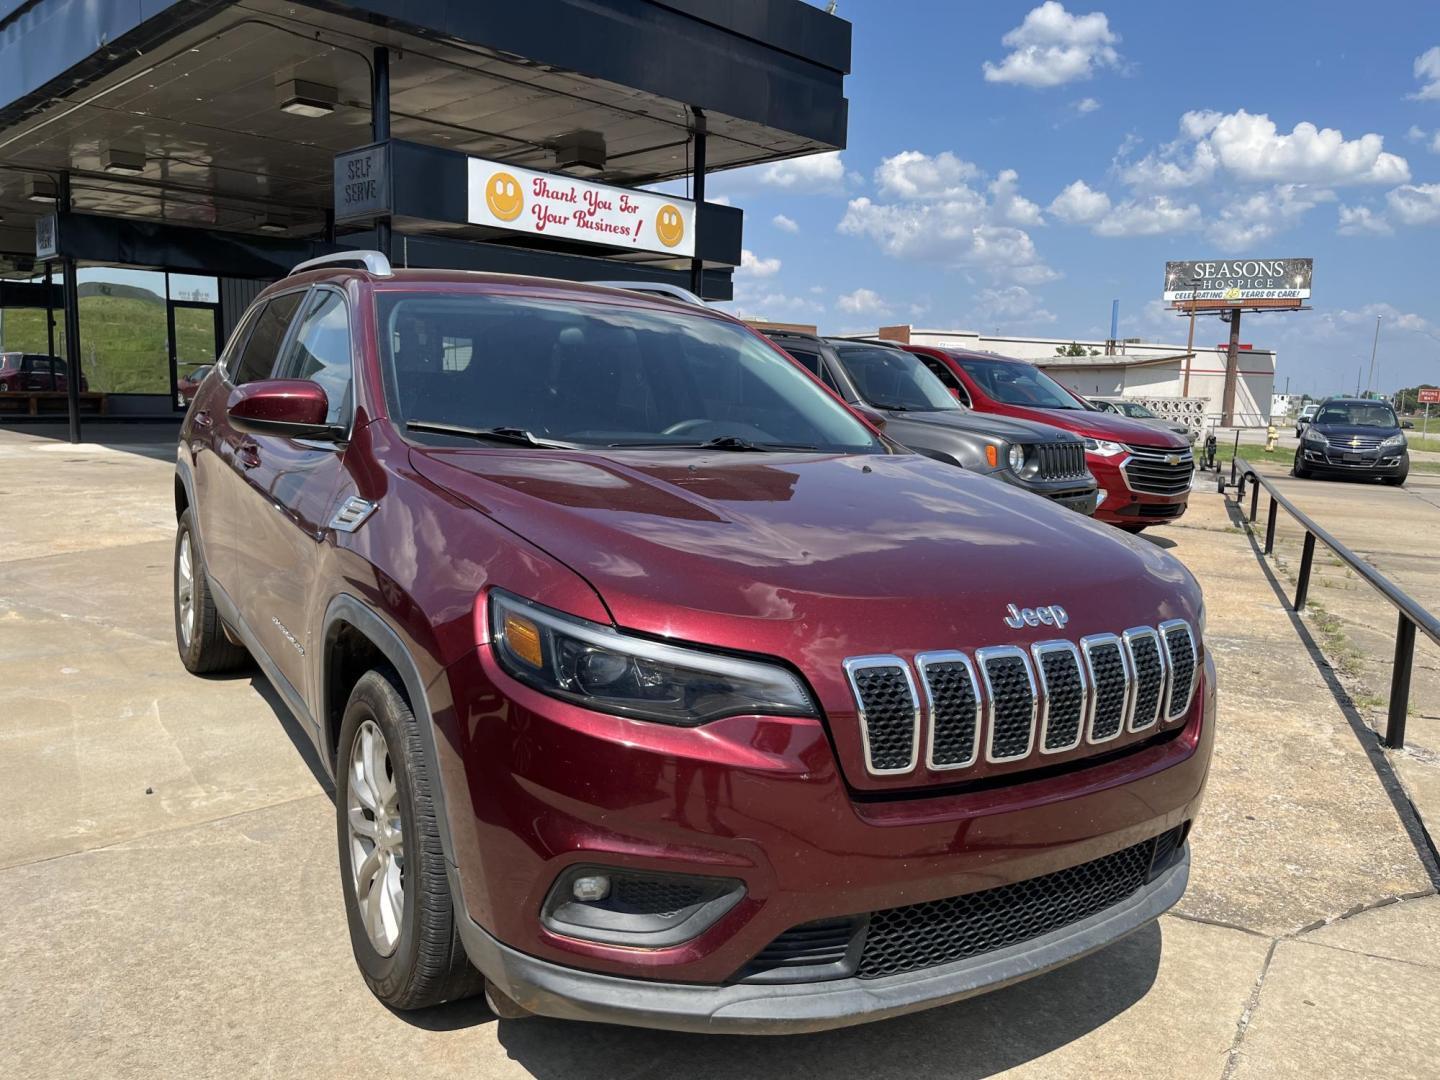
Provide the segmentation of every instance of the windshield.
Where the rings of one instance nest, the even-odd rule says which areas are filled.
[[[1156,414],[1145,407],[1141,405],[1133,403],[1120,403],[1118,407],[1120,412],[1124,415],[1129,417],[1141,419],[1151,419],[1156,418]]]
[[[958,362],[967,374],[993,399],[1004,404],[1036,408],[1082,411],[1083,406],[1057,382],[1034,366],[1024,362],[972,357],[959,357]]]
[[[855,385],[862,399],[876,408],[905,411],[935,411],[960,409],[958,403],[940,380],[915,355],[893,348],[870,346],[839,346],[836,351],[840,364]]]
[[[379,339],[391,410],[396,422],[414,432],[437,427],[453,430],[419,434],[423,440],[451,441],[465,435],[589,447],[627,445],[692,446],[720,439],[726,448],[791,447],[836,452],[884,453],[881,442],[787,357],[740,326],[699,313],[644,310],[618,304],[467,293],[380,293],[377,297]]]
[[[1381,402],[1339,402],[1325,405],[1315,416],[1314,423],[1318,426],[1346,426],[1391,429],[1399,426],[1394,412],[1388,404]]]

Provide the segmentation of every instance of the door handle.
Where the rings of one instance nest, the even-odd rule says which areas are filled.
[[[192,418],[195,426],[208,429],[213,425],[213,421],[208,411],[201,410],[194,413]]]
[[[239,445],[237,457],[240,463],[245,469],[252,469],[260,466],[261,462],[257,445],[251,441]]]

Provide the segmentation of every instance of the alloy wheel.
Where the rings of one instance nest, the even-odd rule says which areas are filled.
[[[346,811],[348,821],[352,883],[360,917],[374,948],[383,956],[391,955],[398,944],[404,910],[404,861],[403,822],[392,762],[384,735],[372,719],[362,721],[351,747]]]
[[[188,648],[194,635],[196,613],[194,568],[191,537],[188,531],[182,535],[177,556],[177,580],[176,584],[180,631],[183,645]]]

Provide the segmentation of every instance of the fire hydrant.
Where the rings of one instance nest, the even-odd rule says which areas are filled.
[[[1276,443],[1278,434],[1277,429],[1272,423],[1267,428],[1267,438],[1264,450],[1267,453],[1273,453],[1276,448]]]

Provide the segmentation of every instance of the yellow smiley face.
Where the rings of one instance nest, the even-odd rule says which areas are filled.
[[[671,204],[664,204],[657,215],[655,226],[657,236],[666,247],[675,247],[683,239],[685,230],[683,219],[679,210]]]
[[[520,215],[524,207],[524,200],[520,185],[512,175],[504,172],[497,172],[488,179],[485,186],[485,198],[488,209],[498,219],[504,221],[512,221]]]

